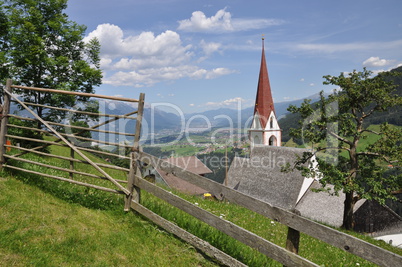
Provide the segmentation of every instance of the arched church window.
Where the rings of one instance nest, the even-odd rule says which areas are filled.
[[[254,144],[261,144],[261,138],[260,140],[259,136],[256,135],[254,138]]]
[[[270,127],[272,130],[273,126],[273,117],[271,117],[270,120]]]
[[[276,137],[272,135],[269,139],[269,146],[276,146]]]

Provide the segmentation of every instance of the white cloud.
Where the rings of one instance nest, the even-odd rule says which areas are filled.
[[[203,40],[201,40],[200,45],[205,55],[208,57],[213,54],[213,53],[218,52],[222,45],[219,43],[214,42],[210,42],[208,43]]]
[[[136,36],[132,36],[124,37],[123,31],[117,25],[105,24],[101,24],[85,38],[87,39],[97,37],[101,44],[101,67],[107,69],[128,69],[172,65],[178,65],[183,63],[189,61],[192,55],[191,46],[183,46],[179,34],[168,30],[156,36],[151,32],[143,32]]]
[[[391,60],[381,59],[378,57],[371,57],[369,58],[363,62],[363,67],[381,67],[394,64],[395,62],[395,60]]]
[[[298,81],[303,82],[306,80],[303,78],[302,78]]]
[[[235,72],[235,71],[225,68],[217,68],[210,71],[206,71],[208,72],[205,74],[205,79],[213,79],[221,76],[230,74]]]
[[[138,35],[132,35],[126,36],[121,28],[115,25],[109,24],[101,24],[84,39],[87,40],[94,37],[98,38],[101,44],[101,67],[104,72],[104,78],[103,83],[118,86],[132,86],[136,87],[151,86],[156,83],[171,80],[181,79],[187,77],[195,79],[211,79],[234,72],[224,68],[220,68],[209,70],[203,69],[195,65],[193,47],[190,45],[183,45],[179,34],[173,31],[168,30],[156,36],[153,32],[143,32]],[[205,54],[209,55],[219,49],[220,45],[216,43],[208,43],[204,42],[202,48]]]
[[[196,105],[192,103],[190,104],[188,105],[192,107]]]
[[[235,98],[224,100],[220,102],[208,102],[204,105],[206,106],[218,108],[221,107],[234,108],[238,108],[239,105],[243,108],[250,106],[252,106],[254,102],[251,100],[246,100],[240,97],[235,97]]]
[[[275,19],[232,19],[231,13],[226,11],[226,8],[217,11],[215,15],[208,17],[201,11],[197,11],[193,12],[191,18],[179,21],[179,25],[178,30],[181,30],[191,32],[203,32],[220,33],[225,32],[244,31],[254,29],[260,29],[275,25],[279,25],[284,23],[284,21]]]
[[[171,67],[153,68],[145,69],[138,71],[130,71],[126,72],[120,71],[115,73],[108,77],[103,81],[105,84],[109,84],[119,86],[129,86],[138,87],[151,86],[156,83],[171,80],[182,79],[180,78],[188,77],[192,79],[213,79],[223,75],[225,75],[235,72],[225,68],[220,68],[211,70],[201,69],[196,66],[186,65]]]
[[[365,43],[361,42],[347,43],[312,43],[290,44],[287,46],[291,49],[294,49],[304,51],[318,53],[316,52],[325,53],[331,53],[342,52],[372,50],[374,51],[379,50],[381,51],[386,50],[394,50],[402,48],[402,40],[395,40],[397,41],[381,42],[369,42]]]
[[[314,83],[310,83],[309,86],[315,86],[315,84]]]

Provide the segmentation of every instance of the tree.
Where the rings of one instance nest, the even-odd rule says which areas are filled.
[[[6,38],[8,31],[8,21],[3,7],[3,3],[4,2],[0,1],[0,77],[7,77],[8,75],[8,71],[6,67],[6,53],[7,45]]]
[[[374,112],[383,112],[394,106],[402,104],[402,97],[394,94],[395,86],[390,82],[385,81],[384,77],[390,73],[383,73],[371,78],[372,73],[364,68],[362,72],[353,71],[346,76],[342,73],[339,77],[331,76],[324,76],[326,85],[336,85],[340,88],[326,98],[321,91],[321,100],[314,105],[310,104],[310,100],[306,100],[300,107],[290,106],[288,110],[301,115],[300,128],[291,130],[291,135],[297,138],[302,138],[307,142],[316,146],[312,152],[307,152],[295,163],[294,168],[299,169],[305,175],[315,176],[319,175],[323,190],[328,190],[327,185],[332,184],[337,195],[342,190],[345,194],[343,221],[342,227],[346,229],[352,229],[354,224],[353,208],[356,202],[361,199],[375,200],[382,204],[389,198],[394,198],[391,192],[402,188],[401,162],[402,162],[401,130],[386,123],[382,124],[377,132],[364,123]],[[371,141],[366,147],[360,144],[363,139],[367,139],[369,135]],[[318,163],[318,168],[306,163],[315,158]],[[392,172],[388,171],[390,167],[394,168]]]
[[[1,3],[0,12],[6,17],[0,23],[6,25],[7,32],[0,31],[0,44],[4,50],[0,57],[0,78],[3,82],[7,77],[13,79],[14,83],[32,87],[50,88],[71,91],[78,91],[88,93],[94,93],[94,87],[101,84],[102,75],[99,61],[100,43],[96,38],[84,43],[83,39],[86,27],[69,20],[63,10],[67,8],[67,0],[14,0]],[[66,95],[55,94],[21,90],[23,100],[43,105],[74,107],[79,102],[89,101],[87,97],[76,98]],[[40,105],[35,107],[38,115],[46,120],[61,121],[66,115],[64,111],[46,109]],[[42,125],[38,123],[38,129]]]

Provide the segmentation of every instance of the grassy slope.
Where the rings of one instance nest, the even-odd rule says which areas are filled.
[[[359,147],[358,147],[360,151],[364,150],[366,147],[376,142],[380,137],[377,135],[369,133],[365,133],[364,135],[365,137],[360,139],[359,143]],[[288,147],[307,147],[307,143],[306,145],[299,145],[294,142],[292,138],[288,141],[283,143],[282,145]],[[380,130],[380,125],[370,125],[367,129],[372,131],[379,132]],[[393,127],[402,131],[402,126],[390,125]],[[321,142],[321,146],[325,146],[325,141]],[[342,154],[346,156],[346,153]]]
[[[19,266],[32,265],[55,265],[74,266],[81,265],[104,266],[211,266],[215,264],[205,259],[190,246],[179,241],[142,218],[131,213],[124,213],[122,197],[45,178],[14,172],[13,177],[1,178],[0,187],[0,266],[15,265]],[[280,266],[279,264],[188,215],[144,192],[141,203],[159,214],[251,266]],[[245,209],[229,203],[204,200],[199,198],[182,195],[189,201],[197,204],[209,211],[233,222],[281,246],[285,245],[286,227]],[[302,234],[300,254],[305,257],[319,264],[329,266],[355,266],[357,262],[362,266],[370,266],[370,264],[354,256]],[[402,250],[394,248],[382,242],[359,236],[369,241],[400,254]],[[53,152],[60,154],[69,154],[68,150],[58,147],[52,147]],[[51,160],[58,165],[68,167],[68,162]],[[78,168],[88,169],[86,165],[79,165]],[[123,176],[118,171],[113,176]],[[109,183],[106,181],[97,181],[101,184]],[[6,177],[7,173],[3,172],[0,176]],[[45,158],[39,159],[45,162],[49,160]],[[37,171],[49,171],[42,168]],[[86,180],[80,177],[75,179]]]
[[[115,210],[103,210],[87,208],[77,203],[71,203],[45,192],[37,187],[29,185],[17,179],[11,178],[0,178],[0,210],[0,266],[24,266],[28,265],[43,266],[80,266],[84,265],[99,266],[174,266],[213,266],[213,264],[202,257],[192,247],[181,242],[169,234],[159,229],[149,222],[131,213],[124,213],[121,206]]]

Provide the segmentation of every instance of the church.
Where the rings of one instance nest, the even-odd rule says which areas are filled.
[[[272,96],[266,61],[265,57],[264,38],[262,40],[262,52],[260,70],[257,91],[254,113],[252,124],[249,130],[249,137],[252,146],[257,145],[281,146],[281,131],[275,113],[274,104]]]
[[[290,148],[281,146],[281,130],[276,117],[265,54],[264,37],[262,40],[262,51],[256,98],[252,123],[248,132],[250,143],[250,158],[245,158],[235,157],[228,172],[228,186],[254,197],[279,207],[290,210],[294,209],[307,190],[316,179],[303,177],[298,171],[290,173],[285,173],[280,170],[288,163],[292,164],[296,160],[297,156],[301,156],[308,149]]]
[[[288,163],[292,165],[303,153],[310,149],[287,147],[281,146],[281,130],[276,116],[265,55],[264,42],[263,38],[262,43],[262,54],[253,119],[252,124],[248,132],[250,143],[250,158],[235,157],[232,162],[227,174],[227,186],[245,194],[280,208],[299,212],[302,216],[337,227],[342,226],[344,194],[340,191],[339,196],[332,196],[325,192],[316,193],[311,189],[319,189],[321,185],[318,178],[311,178],[303,177],[300,171],[283,172],[282,167]],[[402,218],[390,209],[373,201],[359,200],[355,206],[356,230],[362,232],[376,233],[387,231],[394,232],[395,228],[401,230]]]

